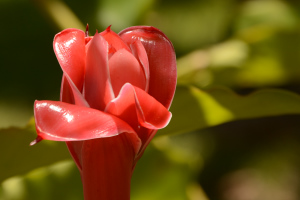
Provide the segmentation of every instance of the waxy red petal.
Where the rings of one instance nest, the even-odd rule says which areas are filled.
[[[144,46],[148,56],[150,73],[149,94],[155,98],[167,108],[169,108],[171,104],[174,94],[176,86],[177,73],[176,64],[176,57],[174,49],[172,44],[164,34],[159,30],[153,27],[143,26],[138,26],[134,27],[131,27],[124,30],[119,33],[120,36],[126,43],[131,44],[137,40],[141,41]]]
[[[102,166],[109,167],[103,164],[108,163],[113,159],[112,153],[118,153],[123,155],[117,158],[118,160],[113,161],[114,163],[123,162],[122,166],[131,166],[131,169],[138,159],[134,162],[131,162],[132,158],[137,158],[138,154],[141,148],[141,141],[136,133],[130,133],[126,132],[119,135],[113,137],[82,141],[71,141],[67,142],[68,147],[71,154],[77,165],[81,173],[83,165],[85,171],[91,171],[95,170],[95,162],[100,162]],[[91,158],[93,150],[89,146],[94,144],[99,144],[94,148],[98,149],[105,149],[101,151],[104,155],[95,158],[96,161],[91,162],[86,160],[92,159]],[[133,153],[128,159],[124,154],[128,151]],[[97,167],[102,173],[107,174],[106,170],[102,171],[99,167]],[[116,151],[117,148],[123,148],[120,152]],[[90,157],[84,156],[89,153]],[[110,142],[112,142],[115,144],[110,145]],[[98,173],[94,173],[94,177]],[[114,170],[115,173],[118,170]],[[101,176],[104,174],[98,174]],[[95,155],[96,151],[93,155]]]
[[[149,86],[150,73],[149,68],[149,63],[147,54],[145,49],[142,43],[138,40],[136,41],[130,45],[133,54],[140,63],[143,68],[146,80],[146,82],[145,91],[148,92]]]
[[[65,76],[63,75],[61,84],[60,95],[60,101],[72,104],[75,104],[75,102],[72,90],[70,85],[67,80]]]
[[[90,107],[89,105],[84,98],[77,88],[73,82],[67,74],[64,74],[64,81],[68,82],[69,87],[71,91],[70,90],[69,95],[72,95],[73,98],[72,98],[74,102],[74,104],[79,106]]]
[[[121,49],[125,49],[130,52],[131,52],[130,49],[126,43],[121,39],[119,35],[112,31],[109,26],[106,30],[100,33],[105,39],[108,42],[109,46],[109,52],[107,53],[113,53]]]
[[[108,44],[104,38],[99,34],[96,33],[92,40],[88,43],[86,61],[86,68],[84,90],[84,94],[85,98],[91,107],[96,109],[103,110],[108,102],[114,98],[113,90],[112,90],[109,72],[108,63]]]
[[[109,60],[109,68],[111,80],[111,82],[114,92],[115,96],[117,96],[118,95],[120,90],[125,83],[130,83],[135,86],[141,88],[145,91],[146,85],[146,80],[143,68],[137,60],[131,53],[124,49],[119,49]]]
[[[61,91],[61,101],[69,103],[79,105],[77,106],[82,106],[89,107],[88,103],[86,101],[83,97],[82,95],[74,85],[74,84],[67,75],[63,75],[63,79]],[[79,170],[81,170],[81,150],[83,143],[83,141],[66,141],[67,146]]]
[[[83,85],[85,65],[85,34],[83,31],[76,29],[66,29],[56,35],[54,39],[53,44],[54,51],[62,69],[64,73],[69,75],[69,76],[80,92],[82,91]]]
[[[135,93],[135,97],[136,105],[140,107],[139,108],[137,107],[138,120],[141,126],[142,126],[149,129],[161,129],[165,127],[169,124],[172,114],[159,102],[154,98],[144,91],[139,88],[134,87],[134,91]],[[125,89],[124,87],[124,92],[126,92]]]
[[[35,116],[36,128],[38,135],[38,140],[44,139],[48,140],[61,141],[76,141],[93,139],[98,138],[102,138],[114,136],[119,134],[125,132],[135,133],[133,129],[126,123],[120,119],[114,116],[95,109],[79,106],[68,104],[68,103],[52,101],[36,101],[34,107]]]
[[[66,144],[72,157],[74,160],[80,172],[82,171],[82,149],[83,143],[86,141],[66,141]]]
[[[128,83],[122,88],[118,97],[110,102],[107,106],[105,111],[114,115],[124,120],[133,127],[138,134],[140,134],[140,126],[150,129],[160,129],[165,127],[169,122],[171,118],[171,114],[164,106],[151,96],[147,93],[139,88],[135,87]],[[144,136],[139,135],[141,139]]]
[[[84,194],[84,199],[91,200],[95,199],[114,200],[130,199],[130,184],[132,173],[135,163],[136,154],[133,147],[140,144],[133,141],[128,137],[128,134],[122,134],[117,136],[108,138],[104,138],[86,141],[83,143],[82,152],[82,174],[81,172]],[[136,143],[132,144],[132,142]]]

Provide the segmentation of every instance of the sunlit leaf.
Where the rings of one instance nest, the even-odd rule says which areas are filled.
[[[249,56],[249,46],[244,42],[240,40],[236,39],[232,39],[221,43],[219,43],[209,48],[201,50],[199,49],[177,59],[178,79],[178,83],[183,84],[191,84],[199,86],[204,87],[213,83],[214,82],[219,82],[227,84],[239,82],[240,78],[241,77],[235,74],[239,71],[244,72],[243,65]],[[234,69],[234,74],[233,72],[230,80],[227,76],[218,76],[219,72],[223,75],[224,70],[229,68]],[[251,75],[248,82],[252,83],[252,82],[256,83],[256,79],[253,79]],[[265,82],[269,83],[270,81],[266,80]],[[231,78],[237,76],[237,78]],[[251,74],[258,75],[253,73]]]
[[[198,129],[205,128],[236,120],[280,115],[291,114],[300,114],[300,96],[297,94],[283,90],[275,89],[265,89],[259,90],[249,95],[241,96],[226,88],[219,88],[207,90],[201,90],[195,87],[178,86],[171,109],[173,116],[170,124],[166,128],[161,130],[158,134],[167,134],[182,133]]]

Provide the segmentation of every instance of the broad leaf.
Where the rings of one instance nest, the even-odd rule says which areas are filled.
[[[300,96],[295,93],[283,90],[275,89],[265,89],[259,90],[248,95],[242,96],[236,94],[232,91],[226,88],[219,88],[207,90],[201,90],[195,87],[178,86],[176,92],[174,100],[171,108],[172,116],[173,116],[170,123],[166,128],[159,131],[159,134],[177,134],[217,125],[236,120],[272,116],[291,114],[300,114]]]

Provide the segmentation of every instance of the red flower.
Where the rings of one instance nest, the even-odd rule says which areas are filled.
[[[69,150],[79,169],[83,184],[85,200],[99,199],[108,200],[125,200],[130,199],[130,182],[133,170],[137,161],[141,156],[158,129],[164,128],[169,122],[171,114],[168,110],[172,101],[176,84],[176,60],[173,46],[166,36],[159,30],[153,27],[137,26],[125,29],[118,34],[111,31],[109,26],[105,31],[96,34],[92,37],[80,30],[74,29],[67,29],[57,34],[54,39],[54,50],[63,72],[63,76],[61,88],[61,102],[51,101],[36,101],[34,106],[37,135],[36,140],[31,143],[32,145],[42,140],[66,141]]]

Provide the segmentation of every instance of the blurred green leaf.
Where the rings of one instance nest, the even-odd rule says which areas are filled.
[[[226,84],[229,85],[233,82],[241,82],[239,74],[235,74],[240,71],[243,72],[244,70],[243,64],[245,63],[249,56],[249,45],[241,40],[235,39],[231,39],[202,50],[199,49],[177,59],[178,79],[178,84],[191,84],[199,86],[204,87],[211,84],[214,82],[228,83]],[[229,68],[234,69],[234,73],[230,76],[232,77],[236,76],[236,78],[227,79],[227,76],[218,76],[218,74],[223,72]],[[248,82],[252,82],[256,83],[257,79],[253,79],[251,75]],[[253,73],[251,74],[258,75]],[[265,82],[269,83],[268,81]]]
[[[83,199],[83,194],[79,171],[76,166],[72,160],[68,160],[66,161],[62,161],[48,166],[35,169],[23,176],[17,176],[10,178],[6,180],[2,183],[2,195],[0,192],[0,199],[11,200],[54,200],[52,199],[61,200],[79,200]]]
[[[100,2],[99,7],[97,18],[101,25],[105,27],[110,26],[108,25],[113,25],[113,29],[117,31],[117,32],[125,28],[133,25],[137,23],[146,11],[151,7],[155,0],[142,0],[144,1],[136,0],[129,0],[125,1],[119,0],[111,0],[109,1],[98,1]]]
[[[67,148],[64,142],[60,142],[44,141],[40,143],[33,146],[29,146],[30,142],[35,139],[36,135],[34,128],[34,123],[29,123],[31,124],[24,128],[13,128],[1,129],[0,132],[1,143],[0,148],[0,157],[1,161],[0,170],[0,182],[12,176],[24,174],[33,169],[54,163],[63,160],[70,158]]]
[[[236,28],[238,35],[248,41],[253,42],[259,41],[271,36],[275,33],[279,31],[287,31],[292,30],[296,28],[298,23],[295,13],[288,3],[278,0],[267,0],[263,1],[259,0],[252,1],[247,1],[242,5],[241,10],[240,16],[236,17]]]
[[[166,0],[162,1],[158,1],[157,8],[152,10],[146,17],[146,24],[154,26],[162,30],[170,39],[174,44],[177,54],[181,54],[186,53],[200,46],[211,44],[219,41],[226,35],[234,13],[233,11],[235,7],[234,0],[221,0],[201,1],[197,0],[183,1],[177,1]]]
[[[183,133],[220,124],[231,121],[244,119],[291,114],[300,114],[300,97],[298,94],[278,89],[265,89],[259,90],[248,95],[242,96],[236,94],[232,91],[226,88],[218,88],[207,90],[201,90],[195,87],[178,86],[171,110],[173,117],[169,126],[159,132],[161,134],[172,134]]]
[[[159,151],[150,145],[145,152],[142,158],[138,162],[133,175],[132,182],[131,199],[134,200],[141,200],[139,199],[148,200],[166,199],[179,200],[188,200],[187,195],[189,187],[195,181],[195,172],[186,164],[175,161],[168,156],[166,152]],[[203,192],[202,194],[198,194],[198,199],[205,199]]]
[[[82,23],[69,7],[62,1],[60,0],[31,0],[39,7],[40,11],[41,9],[47,18],[48,18],[61,30],[68,28],[75,28],[83,30],[85,29],[84,25]]]
[[[138,163],[133,174],[132,182],[131,199],[136,200],[136,199],[151,200],[161,199],[184,200],[188,200],[187,196],[191,196],[206,200],[207,198],[199,185],[195,183],[195,179],[194,172],[190,169],[188,165],[176,162],[168,158],[165,154],[150,146]],[[35,169],[22,176],[15,176],[3,181],[0,193],[0,199],[11,200],[54,200],[76,200],[83,199],[83,195],[79,172],[72,160],[66,160],[47,166]]]
[[[8,128],[12,126],[17,127],[24,127],[28,122],[28,121],[33,114],[33,111],[32,106],[28,107],[24,101],[22,101],[14,99],[7,99],[1,98],[0,101],[0,130],[4,128]]]

